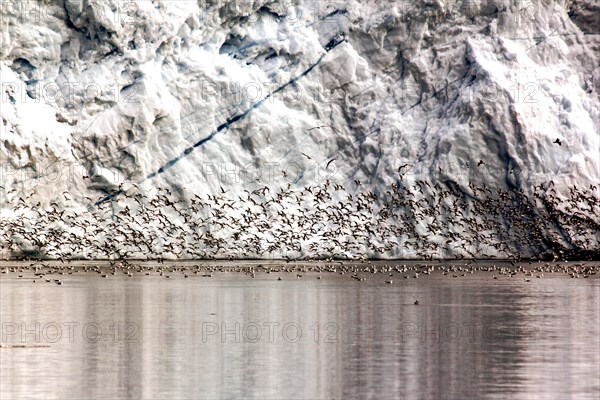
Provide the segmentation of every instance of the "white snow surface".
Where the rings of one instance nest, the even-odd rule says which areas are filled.
[[[2,2],[0,48],[1,117],[0,136],[2,223],[21,217],[14,207],[20,197],[30,207],[45,208],[52,202],[84,214],[97,200],[118,190],[149,193],[162,186],[187,203],[195,195],[218,194],[225,190],[230,197],[263,188],[297,190],[331,181],[342,185],[350,193],[367,190],[381,197],[399,178],[398,167],[409,164],[403,175],[408,182],[452,182],[468,196],[473,196],[472,185],[533,193],[535,185],[551,186],[565,199],[574,185],[597,198],[600,175],[600,9],[595,1],[507,0],[323,1],[117,0],[32,0]],[[398,252],[368,252],[369,257],[398,257]],[[227,120],[250,110],[245,116],[218,131]],[[598,221],[598,208],[580,212]],[[164,172],[148,177],[178,157]],[[195,143],[213,134],[209,140],[193,149]]]

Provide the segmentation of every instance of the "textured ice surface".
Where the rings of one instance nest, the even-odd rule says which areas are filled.
[[[391,184],[399,184],[399,166],[408,185],[417,181],[436,182],[462,192],[468,201],[477,201],[472,185],[532,194],[536,185],[554,189],[558,197],[568,197],[572,185],[598,199],[599,168],[600,134],[600,36],[598,3],[593,1],[253,1],[100,1],[2,1],[0,57],[1,97],[2,217],[5,222],[19,216],[13,209],[21,197],[29,208],[47,209],[53,200],[58,206],[82,212],[106,195],[136,208],[136,203],[119,197],[141,192],[150,197],[156,187],[169,188],[176,198],[189,202],[194,196],[226,192],[230,197],[267,186],[299,191],[304,187],[322,185],[328,180],[342,185],[348,192],[371,191],[382,201]],[[598,224],[599,207],[579,211]],[[370,251],[369,256],[399,256],[399,252]],[[34,222],[38,214],[29,211],[33,229],[45,228]],[[15,233],[3,231],[3,242]]]

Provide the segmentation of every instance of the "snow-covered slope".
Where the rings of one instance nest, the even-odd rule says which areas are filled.
[[[464,200],[465,214],[483,200],[474,188],[483,187],[508,193],[538,194],[541,210],[545,198],[588,221],[584,241],[567,238],[569,230],[576,233],[581,229],[551,212],[540,233],[542,246],[520,243],[500,251],[498,247],[482,250],[473,236],[450,237],[452,219],[440,205],[393,200],[420,216],[413,222],[418,236],[396,232],[396,242],[386,248],[384,234],[366,230],[367,216],[357,222],[376,243],[365,247],[311,248],[308,244],[332,239],[321,231],[293,249],[297,255],[413,257],[466,255],[499,256],[540,254],[549,241],[571,249],[598,250],[600,159],[600,33],[597,2],[536,0],[444,1],[218,1],[87,1],[42,0],[2,3],[2,29],[0,42],[2,194],[2,240],[8,250],[35,249],[50,255],[108,256],[90,244],[87,251],[48,249],[51,238],[34,243],[29,238],[54,227],[49,209],[69,209],[74,217],[58,227],[74,235],[60,240],[77,242],[91,233],[72,224],[78,220],[138,231],[144,229],[99,210],[108,203],[113,213],[125,207],[144,214],[132,196],[139,193],[148,201],[159,193],[156,188],[169,188],[169,198],[187,207],[196,196],[217,195],[237,201],[224,211],[231,222],[244,213],[239,197],[254,192],[258,202],[270,199],[280,190],[307,197],[302,188],[342,185],[327,202],[355,203],[357,194],[374,207],[372,225],[383,223],[374,216],[394,198],[394,187],[419,192],[418,181],[436,185],[437,196]],[[220,226],[218,235],[223,242],[212,256],[271,257],[277,247],[258,242],[261,251],[245,251],[246,247],[229,245],[235,227]],[[426,231],[428,209],[435,209],[438,237]],[[506,241],[497,226],[489,225],[489,243]],[[287,209],[314,211],[316,206],[299,200]],[[285,222],[277,232],[300,231],[307,229]],[[256,236],[272,234],[273,224],[257,228]],[[502,212],[489,220],[512,225]],[[472,245],[466,254],[459,245],[463,239]],[[588,199],[574,199],[573,186]],[[276,213],[266,218],[275,225],[281,216]],[[339,237],[352,237],[352,232],[336,232]],[[134,248],[129,255],[145,255]]]

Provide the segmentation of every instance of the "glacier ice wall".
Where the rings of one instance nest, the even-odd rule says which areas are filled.
[[[473,1],[418,0],[414,1],[209,1],[41,0],[2,2],[0,57],[1,102],[2,216],[4,222],[20,218],[19,201],[29,209],[30,231],[40,227],[38,211],[54,205],[85,214],[102,198],[112,202],[133,192],[154,193],[158,187],[168,188],[174,197],[188,203],[195,195],[226,194],[233,197],[262,188],[296,190],[335,181],[351,194],[366,190],[383,199],[390,186],[440,181],[472,202],[478,202],[475,186],[532,194],[537,186],[566,199],[574,186],[598,199],[600,135],[600,41],[599,6],[595,1],[505,0]],[[418,257],[419,253],[370,250],[367,256]],[[599,207],[579,210],[582,215],[598,224]],[[4,243],[14,233],[4,233]]]

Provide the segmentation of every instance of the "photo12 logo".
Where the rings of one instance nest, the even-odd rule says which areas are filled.
[[[315,322],[309,326],[294,322],[287,322],[283,323],[275,322],[202,322],[202,343],[298,343],[304,341],[311,341],[315,343],[337,343],[339,340],[339,327],[337,323],[331,322],[327,322],[322,324]]]
[[[515,21],[517,25],[530,25],[535,24],[538,15],[540,11],[540,2],[537,0],[528,0],[526,1],[518,1],[516,6],[518,7],[515,14]]]
[[[134,322],[111,321],[95,322],[61,322],[51,321],[49,322],[1,322],[1,344],[45,344],[63,342],[73,343],[79,340],[89,343],[106,342],[139,343],[140,326]]]
[[[496,82],[481,81],[467,88],[467,93],[469,101],[474,102],[480,101],[493,102],[501,102],[507,99],[510,104],[535,104],[539,103],[541,85],[538,81],[530,81],[522,82],[516,81],[510,82],[510,86],[506,87],[499,86]]]
[[[107,2],[102,1],[72,0],[64,0],[64,8],[69,14],[69,16],[78,16],[74,19],[78,19],[84,16],[93,21],[101,21],[119,24],[123,26],[141,22],[140,13],[140,1],[126,0]],[[53,4],[49,2],[37,0],[2,0],[0,3],[0,20],[4,23],[11,19],[16,19],[18,22],[23,23],[32,21],[38,23],[55,21],[60,15],[61,9],[58,4]]]
[[[1,103],[6,104],[13,104],[29,102],[52,104],[58,104],[71,105],[84,103],[98,99],[109,102],[118,103],[139,103],[141,98],[141,85],[135,82],[131,84],[123,86],[117,82],[113,82],[101,85],[95,82],[64,82],[60,84],[53,82],[48,82],[44,83],[37,81],[2,82],[1,87]]]
[[[140,175],[139,167],[129,160],[124,160],[119,168],[114,167],[108,168],[97,166],[93,169],[94,174],[91,178],[89,175],[89,170],[79,162],[61,161],[47,163],[36,165],[34,168],[27,164],[15,165],[8,162],[0,163],[0,184],[3,185],[7,184],[11,185],[28,183],[33,184],[41,183],[44,184],[51,184],[65,181],[75,183],[85,179],[94,179],[101,178],[106,182],[117,185],[123,183],[136,183],[135,177]]]
[[[341,0],[309,1],[304,7],[301,2],[293,0],[281,0],[264,4],[250,0],[198,0],[198,5],[200,9],[200,19],[204,22],[208,21],[215,22],[223,15],[236,16],[243,16],[246,23],[252,24],[263,23],[276,23],[281,22],[291,26],[303,26],[316,23],[332,25],[338,24],[336,15],[343,13],[346,3]]]
[[[496,324],[490,324],[481,326],[471,322],[440,324],[436,323],[432,324],[428,324],[421,322],[404,322],[400,329],[400,337],[402,342],[419,341],[423,343],[461,342],[462,341],[469,343],[480,342],[495,342],[512,341],[516,342],[529,341],[539,341],[539,325],[526,324],[507,326]]]

